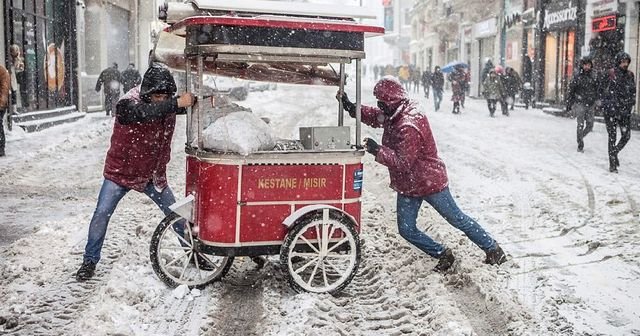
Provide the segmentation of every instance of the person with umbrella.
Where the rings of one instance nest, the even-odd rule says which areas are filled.
[[[454,71],[448,75],[448,79],[451,83],[452,87],[452,93],[453,109],[452,114],[460,114],[460,106],[464,100],[465,88],[466,75],[464,71],[464,67],[460,64],[454,65]]]

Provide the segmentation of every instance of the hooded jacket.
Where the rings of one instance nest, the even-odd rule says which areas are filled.
[[[170,147],[175,125],[176,113],[181,112],[177,104],[177,98],[173,97],[160,103],[151,103],[150,96],[154,93],[165,93],[173,96],[176,91],[175,82],[169,70],[158,64],[152,64],[146,72],[141,86],[133,88],[116,103],[116,118],[111,139],[111,145],[107,153],[104,170],[104,177],[122,186],[142,192],[149,182],[153,182],[154,186],[160,190],[164,189],[167,185],[166,166],[170,159]]]
[[[609,70],[603,79],[603,90],[601,90],[603,97],[603,102],[605,106],[605,113],[610,114],[615,114],[625,116],[630,114],[636,99],[636,85],[633,72],[621,68],[620,63],[624,60],[630,60],[629,55],[621,51],[616,57],[616,67]]]
[[[492,68],[489,73],[485,79],[483,83],[483,94],[486,99],[498,100],[502,99],[505,95],[505,91],[502,80],[496,73]],[[492,79],[491,74],[496,74]]]
[[[566,97],[566,103],[568,110],[576,103],[585,105],[590,107],[593,106],[598,97],[598,82],[593,70],[585,71],[583,67],[584,64],[592,64],[591,59],[583,59],[580,64],[580,68],[571,80]]]
[[[410,101],[405,90],[399,82],[391,77],[387,76],[380,80],[374,88],[374,94],[377,99],[385,103],[393,113],[390,117],[377,107],[362,106],[362,122],[374,128],[384,128],[381,146],[376,156],[376,161],[388,167],[392,188],[400,194],[413,197],[425,196],[442,191],[448,185],[448,181],[445,164],[438,156],[436,145],[427,117],[417,111],[414,101]]]

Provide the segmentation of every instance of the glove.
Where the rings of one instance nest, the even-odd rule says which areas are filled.
[[[349,113],[350,117],[354,118],[356,117],[355,112],[356,114],[356,105],[350,101],[346,93],[347,92],[343,92],[341,98],[339,92],[336,97],[337,99],[341,99],[343,106],[344,110],[345,110]]]
[[[377,156],[380,146],[376,141],[370,138],[365,138],[365,145],[367,152],[375,156]]]

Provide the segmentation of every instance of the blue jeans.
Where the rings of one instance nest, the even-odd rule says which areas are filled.
[[[112,181],[105,179],[100,191],[96,208],[90,223],[87,242],[84,255],[84,261],[90,261],[96,263],[100,260],[100,254],[104,241],[109,221],[119,202],[131,189],[119,185]],[[144,193],[155,202],[165,215],[169,215],[172,211],[168,207],[176,202],[172,190],[168,187],[161,191],[157,190],[152,182],[149,182],[145,188]]]
[[[446,219],[448,223],[465,233],[472,242],[485,251],[496,249],[496,243],[492,237],[473,219],[465,214],[460,210],[452,197],[448,187],[443,190],[444,191],[422,197],[414,197],[404,196],[400,194],[397,195],[397,221],[400,235],[421,250],[433,257],[438,258],[444,251],[444,246],[435,241],[423,232],[417,229],[416,225],[416,221],[419,209],[424,200],[428,203],[442,216]]]
[[[436,111],[439,110],[441,104],[443,92],[442,89],[435,89],[434,87],[433,91],[434,105],[434,107]]]

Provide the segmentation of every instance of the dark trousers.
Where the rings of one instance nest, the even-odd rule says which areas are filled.
[[[423,85],[423,90],[426,98],[427,97],[428,99],[430,86],[428,85]]]
[[[487,103],[490,114],[490,116],[492,116],[493,118],[496,109],[497,101],[496,99],[487,99]]]
[[[610,164],[616,162],[617,155],[624,147],[630,139],[631,134],[630,121],[631,116],[628,114],[623,116],[615,115],[605,114],[605,122],[608,135],[608,152]],[[616,144],[617,138],[617,130],[619,126],[621,132],[621,136],[618,142]]]
[[[0,109],[0,156],[4,156],[5,154],[5,136],[3,122],[4,117],[6,110],[7,109]]]
[[[594,113],[593,108],[584,104],[579,103],[575,103],[572,108],[572,113],[576,116],[577,122],[577,140],[578,144],[582,144],[585,136],[592,131],[594,123]]]
[[[499,100],[501,108],[502,114],[506,116],[510,115],[509,114],[508,107],[509,109],[506,99],[505,100],[504,98]]]

